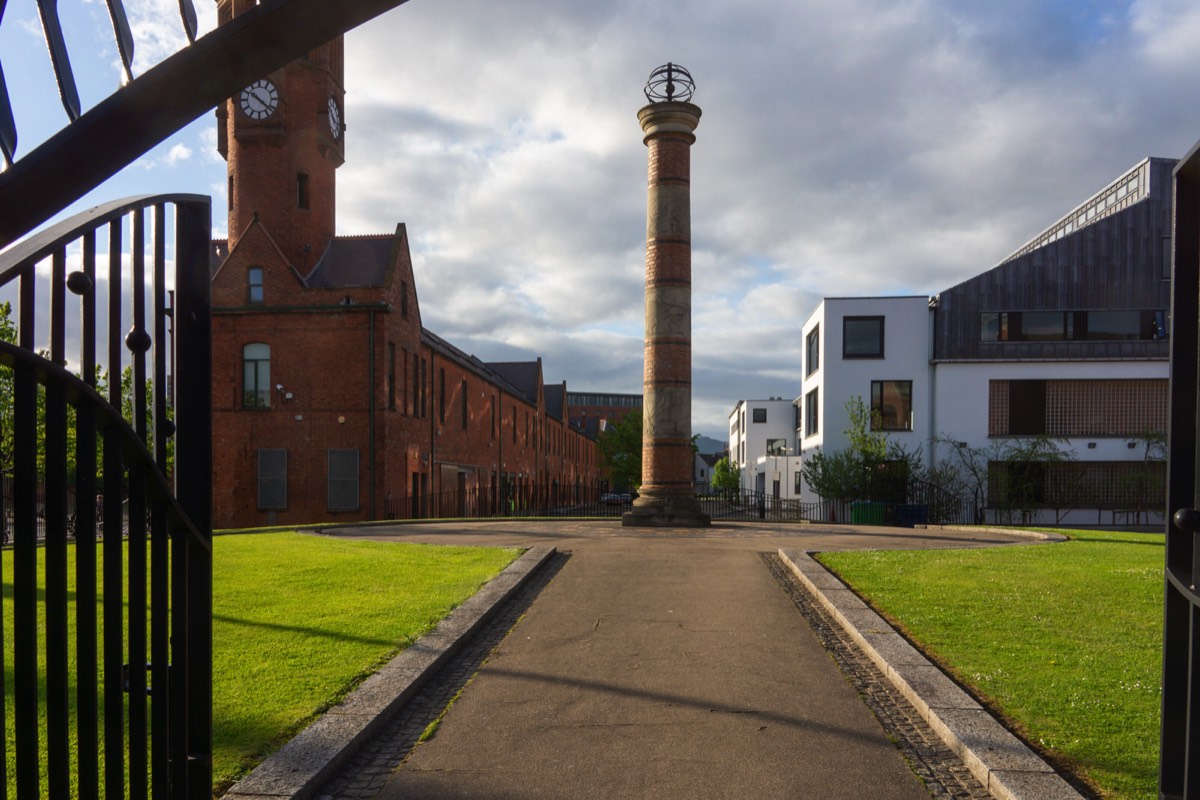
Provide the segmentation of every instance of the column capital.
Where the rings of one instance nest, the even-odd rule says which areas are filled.
[[[682,102],[659,102],[646,105],[638,111],[638,118],[645,135],[644,142],[657,135],[674,133],[689,135],[694,142],[694,131],[698,125],[701,115],[701,109],[692,103]]]

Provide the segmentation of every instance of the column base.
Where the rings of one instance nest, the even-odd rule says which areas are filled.
[[[697,528],[710,526],[711,518],[702,511],[698,500],[692,495],[651,496],[642,494],[636,499],[631,510],[622,515],[622,527]]]

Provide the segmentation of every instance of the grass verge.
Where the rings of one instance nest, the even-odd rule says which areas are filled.
[[[817,556],[952,675],[1034,744],[1108,797],[1126,800],[1156,799],[1157,765],[1161,688],[1163,535],[1068,530],[1066,543],[973,550],[832,552]]]
[[[338,540],[281,532],[246,536],[220,536],[214,540],[213,640],[214,644],[214,792],[220,793],[399,651],[433,628],[445,615],[516,558],[516,549],[457,547]],[[3,552],[4,652],[11,653],[12,551]],[[10,659],[5,659],[6,739],[11,742],[12,676]],[[70,592],[74,592],[74,548],[69,549]],[[69,612],[74,641],[74,607]],[[69,665],[73,691],[74,662]]]
[[[338,700],[392,656],[435,626],[445,615],[516,558],[518,550],[338,540],[284,533],[214,539],[214,734],[214,783],[219,786],[232,781]]]

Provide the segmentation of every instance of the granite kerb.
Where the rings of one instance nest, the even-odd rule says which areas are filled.
[[[1082,800],[1082,795],[1053,770],[1039,755],[1026,746],[850,590],[805,551],[781,549],[777,552],[787,567],[906,698],[995,798],[1003,800]],[[1052,538],[1043,534],[1033,538]]]
[[[294,800],[311,797],[334,772],[351,757],[357,748],[374,733],[415,694],[434,673],[493,615],[497,608],[527,581],[557,550],[553,547],[535,547],[528,550],[471,597],[455,609],[432,631],[404,650],[347,696],[264,761],[223,795],[224,800],[264,800],[288,798]]]

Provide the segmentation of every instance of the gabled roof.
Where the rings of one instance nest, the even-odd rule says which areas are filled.
[[[501,375],[494,371],[490,367],[475,356],[466,353],[426,328],[422,328],[422,341],[442,356],[450,359],[477,375],[494,384],[503,391],[516,397],[525,397],[524,392],[511,384]]]
[[[311,288],[329,288],[338,289],[360,287],[377,287],[385,284],[392,261],[392,249],[396,234],[380,234],[374,235],[334,237],[324,254],[305,279],[306,285]]]
[[[238,240],[237,244],[231,249],[227,239],[210,241],[210,280],[215,280],[222,267],[228,261],[234,250],[238,249],[247,238],[252,230],[256,229],[267,241],[278,257],[279,263],[289,269],[295,278],[303,285],[304,280],[290,263],[274,238],[262,223],[256,212],[251,221],[246,226]]]
[[[527,401],[536,406],[538,399],[538,386],[541,375],[541,367],[540,360],[531,362],[510,362],[488,363],[487,367],[504,378],[508,382],[517,388]]]

